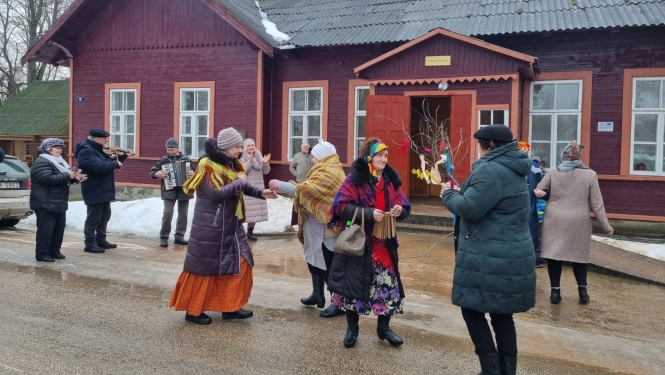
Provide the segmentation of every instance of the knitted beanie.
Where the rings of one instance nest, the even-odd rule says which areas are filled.
[[[217,144],[218,149],[222,151],[228,150],[235,146],[239,145],[243,143],[243,139],[240,133],[233,128],[234,127],[230,127],[222,130],[218,133]]]
[[[172,137],[166,141],[166,148],[178,148],[179,146],[178,142]]]
[[[40,147],[44,149],[44,150],[48,152],[52,147],[56,146],[60,146],[64,148],[65,144],[65,143],[62,139],[56,138],[46,138],[42,143]]]
[[[322,142],[315,145],[312,150],[311,153],[316,159],[320,160],[326,157],[336,153],[336,149],[334,145],[328,142]]]
[[[250,138],[248,138],[243,141],[243,150],[246,149],[247,146],[251,144],[255,145],[256,144],[254,140]]]

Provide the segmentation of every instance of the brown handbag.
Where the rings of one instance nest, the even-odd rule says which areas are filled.
[[[361,209],[361,225],[359,226],[354,223],[358,212],[358,208],[356,208],[352,220],[352,225],[343,230],[339,235],[337,240],[333,248],[333,252],[343,255],[356,257],[364,255],[366,240],[366,235],[364,231],[364,209]]]

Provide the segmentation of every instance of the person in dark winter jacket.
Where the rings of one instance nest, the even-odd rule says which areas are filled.
[[[448,184],[443,184],[442,195],[445,206],[458,217],[459,224],[456,236],[458,240],[452,291],[452,303],[460,307],[482,369],[482,374],[499,375],[511,375],[516,373],[517,359],[517,339],[512,314],[527,311],[535,305],[536,280],[534,250],[528,224],[530,209],[528,189],[525,180],[531,168],[528,156],[520,150],[508,127],[501,125],[491,125],[478,130],[475,134],[482,157],[474,165],[471,173],[459,190],[449,188]],[[496,337],[497,347],[495,346],[491,331],[485,318],[485,313],[489,313]]]
[[[530,203],[529,224],[530,232],[535,252],[535,256],[536,268],[543,268],[545,261],[540,255],[540,236],[541,226],[538,211],[538,199],[534,193],[537,186],[543,178],[543,173],[540,164],[540,158],[536,155],[532,160],[531,170],[527,177],[528,185],[529,189]],[[544,197],[546,201],[548,197]]]
[[[66,221],[66,212],[68,208],[69,186],[86,179],[78,170],[72,170],[61,155],[65,144],[63,140],[56,138],[46,138],[37,151],[39,155],[31,168],[31,175],[30,208],[35,212],[37,220],[36,245],[36,261],[52,262],[56,259],[65,259],[65,255],[61,254],[61,247],[63,240]]]
[[[366,242],[363,256],[354,257],[335,253],[329,273],[328,290],[334,292],[333,303],[346,312],[347,328],[343,343],[346,348],[354,348],[359,332],[359,315],[378,315],[377,334],[380,340],[386,340],[393,346],[403,345],[403,340],[391,330],[389,323],[392,316],[403,312],[403,300],[405,296],[398,265],[398,244],[396,236],[391,238],[377,238],[374,234],[374,228],[392,219],[386,213],[400,221],[406,219],[410,213],[411,207],[401,187],[402,183],[400,176],[388,163],[388,147],[377,138],[370,138],[365,141],[358,152],[364,156],[355,160],[351,168],[351,172],[344,181],[333,202],[333,218],[329,225],[333,227],[337,225],[343,227],[347,220],[352,220],[357,209],[356,223],[361,224],[364,215]]]
[[[244,165],[239,158],[242,151],[242,136],[233,128],[226,128],[219,132],[217,140],[211,138],[204,142],[205,154],[199,161],[195,175],[187,181],[183,188],[186,193],[196,192],[197,196],[190,238],[183,270],[172,293],[169,305],[178,311],[186,311],[185,320],[197,324],[209,324],[213,321],[204,311],[221,311],[223,320],[249,318],[254,315],[252,311],[240,308],[248,302],[253,284],[252,269],[254,263],[246,232],[242,224],[245,218],[244,197],[248,195],[257,198],[267,198],[276,199],[277,195],[269,189],[262,189],[248,182]]]
[[[178,214],[174,239],[174,244],[188,245],[188,241],[183,238],[187,228],[189,200],[193,198],[193,195],[185,193],[181,186],[176,186],[167,191],[164,181],[167,175],[162,168],[164,165],[171,164],[175,168],[176,161],[186,162],[190,162],[190,168],[187,172],[187,177],[191,177],[194,173],[192,167],[191,159],[179,152],[179,143],[173,138],[169,138],[166,142],[166,147],[167,155],[163,156],[151,169],[149,174],[152,179],[161,179],[161,197],[164,203],[164,208],[160,233],[160,247],[167,247],[171,228],[171,224],[174,212],[174,208],[177,201],[178,209]]]
[[[118,156],[114,154],[108,155],[103,150],[108,144],[110,134],[102,129],[91,129],[87,139],[76,145],[74,156],[78,159],[78,167],[89,177],[82,185],[81,189],[84,202],[87,207],[87,215],[84,228],[85,242],[84,251],[92,253],[102,253],[107,249],[114,249],[117,245],[110,243],[106,240],[106,229],[111,216],[111,201],[115,200],[115,187],[114,172],[121,167],[128,154]]]

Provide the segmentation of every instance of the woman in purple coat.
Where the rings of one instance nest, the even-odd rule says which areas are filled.
[[[253,312],[240,308],[248,302],[253,282],[252,274],[253,258],[247,239],[247,235],[242,224],[245,216],[244,195],[262,199],[278,197],[272,190],[260,188],[247,182],[244,165],[239,159],[242,151],[242,137],[234,128],[228,128],[220,131],[217,141],[209,138],[205,143],[206,155],[199,160],[197,171],[182,187],[187,194],[196,191],[195,209],[184,269],[177,282],[169,304],[178,311],[186,311],[185,320],[197,324],[211,324],[211,319],[204,311],[222,311],[222,319],[245,319],[253,316]]]

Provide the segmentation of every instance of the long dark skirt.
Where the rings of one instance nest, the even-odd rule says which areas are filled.
[[[390,316],[403,313],[403,302],[400,295],[398,282],[394,267],[385,267],[378,262],[374,262],[373,267],[373,281],[370,290],[370,300],[368,301],[347,298],[336,293],[333,296],[333,304],[343,310],[351,310],[356,312],[361,315],[385,315]]]

